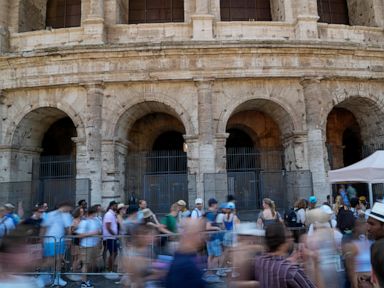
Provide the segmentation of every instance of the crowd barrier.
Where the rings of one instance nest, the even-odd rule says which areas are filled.
[[[75,235],[63,237],[57,241],[54,237],[30,237],[26,238],[27,249],[32,264],[28,270],[17,273],[37,276],[42,275],[54,276],[59,273],[67,276],[87,274],[88,275],[105,275],[109,253],[107,248],[104,243],[101,235],[94,236],[97,244],[92,248],[86,248],[81,245],[82,238]],[[148,257],[155,265],[159,265],[159,262],[170,262],[172,258],[173,253],[178,249],[180,234],[158,234],[153,236],[148,251]],[[132,236],[122,235],[117,237],[117,241],[112,244],[117,247],[109,247],[113,250],[117,250],[117,255],[114,270],[120,276],[124,274],[123,263],[125,256],[129,255],[129,250],[132,246]],[[226,233],[234,242],[227,248],[231,249],[236,248],[236,241],[237,237],[236,233],[232,233],[221,231],[219,232],[202,232],[203,239],[208,240],[214,235],[219,236],[223,240]],[[207,255],[206,246],[203,244],[202,249],[199,253],[203,269],[207,271]],[[257,237],[252,240],[253,244],[264,245],[264,237]],[[306,228],[297,227],[289,228],[293,233],[304,233]],[[51,257],[46,257],[50,253]],[[84,269],[84,265],[87,265],[86,269]]]

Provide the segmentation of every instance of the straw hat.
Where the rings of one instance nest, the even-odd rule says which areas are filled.
[[[330,214],[323,210],[326,210],[321,208],[317,208],[315,209],[309,210],[306,215],[307,222],[308,224],[319,223],[326,223],[330,221],[332,214]]]
[[[186,202],[183,200],[179,200],[178,202],[177,200],[177,205],[182,206],[186,206]]]
[[[117,211],[118,210],[122,208],[128,208],[128,205],[127,205],[123,203],[119,203],[117,207]]]
[[[142,210],[143,216],[143,218],[148,218],[152,216],[153,214],[153,212],[148,208],[146,208]]]
[[[381,222],[384,222],[384,204],[379,202],[375,202],[371,210],[372,211],[364,212],[367,216],[368,216],[373,218]]]

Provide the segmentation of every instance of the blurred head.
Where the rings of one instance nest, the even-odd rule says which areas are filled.
[[[269,198],[264,198],[263,201],[263,209],[267,209],[269,208],[272,212],[273,215],[274,213],[276,208],[275,205],[274,201]]]
[[[15,207],[14,205],[10,203],[6,203],[5,205],[4,203],[5,210],[6,208],[7,213],[13,213],[14,209],[15,211]]]
[[[72,209],[72,204],[68,202],[62,202],[57,205],[58,209],[59,210],[63,212],[70,212]]]
[[[111,201],[109,204],[108,209],[106,210],[110,210],[110,209],[116,212],[117,210],[118,203],[115,201]]]
[[[230,194],[227,196],[227,202],[235,202],[236,200],[235,196]]]
[[[372,282],[379,287],[384,287],[384,252],[383,254],[384,248],[384,239],[375,242],[371,247],[371,263],[373,272],[372,275]]]
[[[81,206],[76,208],[75,208],[72,213],[73,218],[79,218],[83,216],[84,214],[84,210]]]
[[[213,209],[217,209],[218,203],[218,201],[216,199],[212,198],[208,200],[208,206],[211,210]]]
[[[180,200],[176,203],[177,205],[179,210],[182,211],[186,209],[186,205],[187,205],[185,201],[184,200]]]
[[[356,197],[354,197],[350,199],[350,204],[352,208],[358,209],[359,207],[359,199]]]
[[[2,218],[7,214],[6,211],[5,207],[1,206],[0,207],[0,220]]]
[[[139,200],[138,204],[139,202],[139,207],[140,209],[144,209],[147,208],[147,202],[144,200]]]
[[[376,240],[378,240],[382,238],[384,238],[384,204],[376,202],[369,213],[365,212],[365,214],[369,216],[368,220],[367,221],[367,226],[368,234]]]
[[[94,216],[98,213],[99,209],[99,205],[94,205],[92,206],[88,209],[87,214],[90,217]]]
[[[280,251],[284,253],[290,251],[292,247],[293,243],[292,235],[290,235],[284,224],[280,223],[274,223],[267,226],[265,232],[265,241],[269,252],[275,252],[279,250]]]
[[[203,233],[204,231],[204,223],[202,220],[198,219],[193,219],[189,218],[184,221],[183,231],[181,235],[180,241],[180,245],[179,250],[182,251],[187,252],[191,252],[198,251],[205,243],[205,238]]]
[[[203,206],[203,199],[199,198],[198,197],[195,201],[196,208],[199,208],[197,209],[202,210]]]
[[[142,224],[138,224],[134,229],[132,235],[132,244],[136,247],[145,247],[149,245],[153,242],[154,234],[155,236],[155,231],[153,226]]]
[[[300,199],[297,204],[297,208],[300,209],[306,209],[307,207],[307,201],[306,203],[305,199]]]
[[[85,199],[81,199],[83,200],[78,201],[78,206],[84,208],[84,209],[87,208],[87,203]]]
[[[171,205],[170,209],[170,213],[174,215],[177,215],[178,211],[179,213],[180,207],[177,203],[175,203]]]

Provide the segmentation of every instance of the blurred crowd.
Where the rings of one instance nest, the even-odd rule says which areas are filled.
[[[95,287],[88,275],[92,273],[100,273],[123,287],[205,287],[213,283],[222,283],[223,287],[353,287],[384,287],[384,203],[376,202],[370,210],[365,199],[349,192],[341,185],[337,196],[321,204],[317,203],[317,199],[314,195],[307,199],[299,199],[290,211],[279,212],[273,200],[265,198],[262,203],[263,208],[254,218],[253,222],[241,222],[236,207],[236,199],[230,195],[224,204],[213,198],[204,203],[203,199],[197,198],[191,210],[183,199],[172,204],[167,215],[160,217],[155,215],[144,199],[128,204],[111,201],[105,211],[100,204],[89,207],[85,200],[80,200],[75,208],[69,203],[60,203],[51,211],[46,202],[35,206],[32,215],[25,218],[21,206],[8,203],[0,207],[0,287],[25,287],[66,286],[69,280],[77,282],[81,288]],[[25,272],[31,272],[32,267],[39,267],[35,277],[25,276]]]

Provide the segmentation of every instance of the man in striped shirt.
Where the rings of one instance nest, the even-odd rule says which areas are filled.
[[[273,223],[266,228],[265,242],[269,251],[266,255],[256,257],[255,270],[256,275],[256,280],[259,281],[261,288],[266,288],[270,287],[279,288],[294,288],[298,287],[303,288],[312,288],[316,287],[308,278],[300,267],[286,258],[293,244],[292,237],[288,238],[288,231],[282,223]]]

